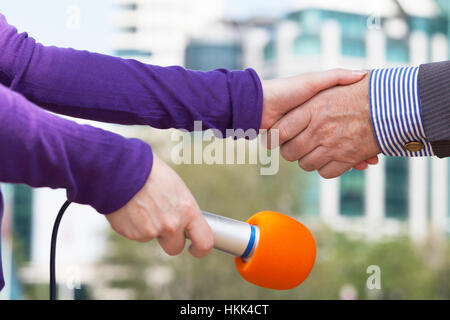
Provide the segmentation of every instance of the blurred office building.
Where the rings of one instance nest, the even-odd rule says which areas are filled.
[[[186,50],[186,67],[205,70],[215,67],[239,68],[254,67],[262,78],[285,77],[305,72],[340,67],[352,69],[366,69],[412,65],[448,59],[448,3],[424,0],[418,1],[400,1],[388,0],[371,2],[369,6],[362,6],[359,0],[330,1],[322,0],[293,0],[292,12],[274,21],[260,17],[236,21],[222,21],[206,32],[191,39]],[[310,180],[308,190],[300,199],[304,212],[314,214],[318,213],[321,219],[335,229],[341,231],[359,232],[375,238],[387,235],[408,234],[417,242],[423,242],[430,236],[446,236],[449,229],[449,177],[448,160],[433,158],[404,159],[389,157],[381,157],[379,165],[372,167],[365,172],[352,171],[345,174],[340,179],[326,180],[315,174],[304,175]]]
[[[117,9],[113,19],[113,25],[116,29],[113,44],[113,49],[116,54],[125,58],[134,58],[147,63],[161,65],[184,65],[184,55],[189,33],[202,31],[211,23],[219,19],[223,13],[223,0],[192,0],[188,1],[180,0],[114,0]]]

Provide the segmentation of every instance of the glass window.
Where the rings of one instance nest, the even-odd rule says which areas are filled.
[[[31,239],[32,217],[32,189],[25,185],[14,185],[13,210],[12,221],[15,239],[17,240],[20,247],[20,254],[27,262],[30,258],[31,252]]]
[[[275,45],[273,40],[271,40],[265,45],[264,50],[264,60],[267,61],[271,61],[275,59],[276,52],[275,51]]]
[[[302,192],[298,200],[300,201],[299,204],[302,213],[310,214],[314,215],[318,214],[319,210],[319,192],[320,188],[319,185],[319,181],[320,175],[316,172],[304,172],[301,174],[299,174],[294,177],[294,180],[299,180],[294,183],[301,188]]]
[[[241,69],[241,48],[239,44],[227,43],[223,44],[219,43],[193,42],[186,47],[185,62],[186,67],[190,69],[207,71],[218,68],[237,69]]]
[[[385,203],[386,217],[389,217],[402,219],[406,219],[408,215],[408,160],[406,159],[391,157],[386,158],[385,192]]]
[[[360,57],[365,57],[366,55],[366,49],[365,40],[363,39],[353,38],[349,38],[345,36],[343,36],[342,40],[341,53],[343,56]]]
[[[386,57],[387,61],[392,62],[405,63],[409,62],[409,46],[406,41],[407,40],[401,39],[397,39],[387,38],[386,47]]]
[[[360,216],[364,215],[364,205],[365,175],[363,171],[353,170],[350,172],[348,172],[342,175],[340,179],[340,210],[342,215],[349,216]]]
[[[366,57],[366,50],[365,37],[367,25],[367,17],[359,15],[340,12],[328,11],[324,13],[324,18],[334,20],[338,22],[341,28],[342,39],[341,48],[341,53],[343,56],[360,57]]]
[[[305,10],[302,14],[300,20],[303,30],[307,33],[319,33],[320,31],[322,19],[321,14],[321,12],[317,10],[312,9],[310,10]]]
[[[320,54],[321,50],[321,46],[320,39],[317,35],[301,35],[294,40],[293,47],[294,54],[299,55],[316,55]]]

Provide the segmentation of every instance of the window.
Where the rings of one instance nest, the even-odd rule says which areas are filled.
[[[32,189],[25,185],[14,185],[13,206],[13,210],[12,221],[14,232],[15,238],[20,246],[20,251],[21,255],[26,261],[30,261],[31,251],[31,239],[32,217]]]
[[[123,10],[127,10],[136,11],[138,7],[137,3],[128,3],[126,4],[121,4],[120,3],[119,8]]]
[[[185,64],[188,69],[201,70],[205,71],[218,68],[235,69],[241,69],[241,57],[242,57],[240,45],[235,43],[210,43],[197,41],[193,41],[186,47]]]
[[[309,35],[302,35],[297,37],[294,41],[293,46],[293,50],[294,54],[299,55],[316,55],[320,54],[321,50],[321,46],[320,39],[317,35],[313,35],[311,34]]]
[[[128,33],[136,33],[137,31],[137,27],[135,26],[126,26],[124,27],[119,27],[118,30],[119,32]]]
[[[276,54],[275,49],[275,45],[274,40],[271,40],[265,45],[264,50],[264,60],[267,61],[273,61],[275,58]]]
[[[341,50],[341,54],[344,56],[359,57],[365,57],[366,55],[366,46],[365,41],[364,39],[356,38],[351,38],[344,35],[343,34],[342,41]]]
[[[342,29],[341,34],[342,34],[341,53],[343,56],[360,57],[366,57],[366,45],[365,36],[367,25],[367,18],[363,16],[345,13],[333,13],[329,12],[330,17],[338,21]]]
[[[300,19],[301,25],[305,33],[312,34],[318,34],[320,33],[321,23],[323,18],[322,17],[322,12],[318,10],[314,9],[309,9],[311,10],[306,10],[301,14]]]
[[[340,179],[340,210],[342,215],[347,216],[360,216],[364,215],[364,205],[365,175],[363,171],[353,170],[350,172],[348,172],[342,175]]]
[[[409,62],[409,45],[408,45],[406,40],[404,39],[397,39],[387,38],[386,47],[386,59],[390,62],[405,63]]]
[[[319,211],[319,183],[320,175],[316,172],[304,172],[301,174],[299,174],[294,177],[295,185],[299,187],[302,190],[301,195],[298,199],[299,203],[299,207],[301,208],[301,212],[306,214],[317,215]]]
[[[406,219],[408,215],[408,160],[406,159],[391,157],[386,158],[385,193],[385,203],[386,217]]]

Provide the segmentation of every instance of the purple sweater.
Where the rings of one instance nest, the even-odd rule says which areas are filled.
[[[116,134],[87,125],[80,125],[47,112],[39,107],[58,113],[86,119],[122,124],[141,124],[161,128],[183,128],[191,131],[195,120],[202,120],[204,128],[216,128],[224,133],[226,128],[241,129],[259,129],[262,111],[262,89],[260,81],[254,70],[232,71],[221,69],[208,72],[190,71],[177,66],[161,67],[109,56],[66,48],[46,47],[36,42],[25,33],[19,33],[0,13],[0,150],[0,182],[21,183],[36,187],[66,188],[68,200],[93,206],[99,213],[108,214],[125,205],[144,184],[152,168],[152,151],[150,146],[137,139],[128,139]],[[0,290],[4,284],[0,261]],[[0,193],[0,223],[3,209],[3,201]]]

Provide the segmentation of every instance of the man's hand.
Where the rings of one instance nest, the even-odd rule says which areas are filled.
[[[307,73],[292,77],[272,80],[266,80],[262,82],[264,96],[261,129],[269,129],[279,120],[293,109],[303,104],[322,91],[340,85],[348,85],[360,81],[367,72],[341,69],[327,70],[329,71],[319,72]],[[377,156],[365,159],[360,162],[355,164],[354,169],[363,170],[367,168],[369,164],[376,164],[378,160]],[[293,127],[288,129],[292,131],[301,132],[297,128]],[[303,146],[298,146],[300,151]],[[270,139],[266,140],[269,144]],[[285,129],[284,125],[281,130]],[[290,116],[287,120],[291,120]]]
[[[193,196],[180,177],[166,164],[154,154],[153,167],[150,175],[142,189],[122,208],[106,216],[111,226],[116,232],[129,239],[144,242],[157,238],[159,243],[167,254],[174,255],[181,253],[185,245],[185,230],[192,241],[189,251],[192,255],[199,258],[208,254],[214,245],[214,237],[211,229],[203,217]]]
[[[370,117],[370,110],[368,93],[369,79],[368,74],[363,80],[352,85],[336,87],[320,93],[301,106],[291,111],[273,125],[271,129],[278,129],[282,156],[289,161],[298,161],[300,167],[307,171],[318,170],[320,175],[325,178],[333,178],[341,175],[353,167],[363,170],[361,162],[368,158],[369,163],[376,163],[376,156],[380,151],[374,134]]]

